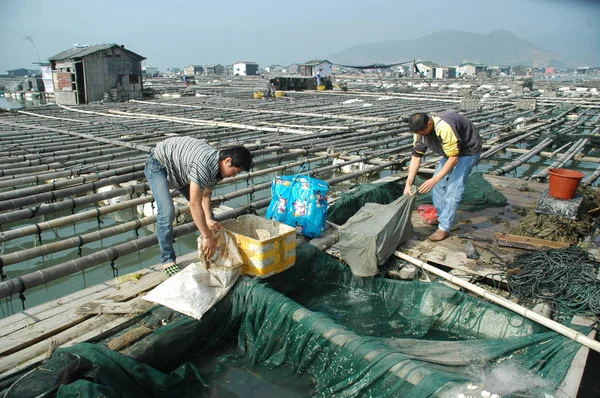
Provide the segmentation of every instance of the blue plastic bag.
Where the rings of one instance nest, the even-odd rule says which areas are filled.
[[[327,209],[328,209],[327,196],[329,185],[326,181],[311,177],[308,173],[301,175],[299,174],[306,167],[303,165],[295,176],[277,176],[272,183],[272,198],[267,212],[266,217],[296,228],[298,232],[307,237],[312,238],[321,236],[326,227]]]

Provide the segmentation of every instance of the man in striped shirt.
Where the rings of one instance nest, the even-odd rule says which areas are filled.
[[[202,252],[207,258],[211,257],[217,247],[211,230],[222,228],[220,224],[212,219],[211,194],[217,183],[225,177],[232,177],[243,171],[249,171],[252,163],[252,155],[248,149],[242,146],[229,147],[219,151],[204,141],[185,136],[169,138],[158,143],[146,162],[145,173],[157,206],[157,236],[161,251],[161,259],[166,272],[170,274],[177,271],[176,256],[173,246],[174,232],[172,224],[175,218],[175,210],[169,188],[178,189],[188,200],[192,217],[202,236]]]
[[[438,214],[438,229],[428,238],[432,241],[440,241],[447,238],[451,227],[454,221],[465,187],[467,179],[472,169],[479,161],[482,148],[482,140],[474,124],[463,115],[449,111],[429,115],[425,113],[416,113],[410,116],[408,123],[410,129],[414,133],[414,142],[407,180],[404,193],[412,196],[412,186],[425,153],[428,148],[442,157],[433,176],[418,187],[418,193],[426,193],[432,191],[433,202]]]

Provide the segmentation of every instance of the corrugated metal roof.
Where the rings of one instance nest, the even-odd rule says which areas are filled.
[[[48,58],[48,60],[53,61],[68,59],[81,58],[99,51],[106,50],[115,47],[122,47],[117,44],[111,43],[107,44],[94,45],[86,47],[75,47],[62,52]],[[123,48],[127,52],[141,59],[145,59],[146,58],[131,51],[127,49]]]

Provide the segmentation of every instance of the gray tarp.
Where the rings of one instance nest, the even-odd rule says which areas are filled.
[[[413,227],[411,221],[411,214],[416,196],[404,195],[388,205],[384,205],[372,203],[367,203],[338,230],[339,238],[338,246],[343,260],[348,264],[355,275],[364,277],[375,276],[378,272],[378,265],[382,265],[393,253],[398,245],[408,240],[413,235]]]

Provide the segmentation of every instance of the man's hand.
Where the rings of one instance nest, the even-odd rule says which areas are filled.
[[[207,236],[203,236],[202,239],[202,252],[204,256],[207,260],[211,258],[214,253],[216,249],[216,241],[211,231]]]
[[[437,182],[434,178],[426,180],[421,186],[420,186],[418,191],[422,194],[430,192],[434,187],[437,183]]]
[[[404,194],[412,196],[413,194],[412,189],[412,185],[410,184],[406,184],[404,190]]]
[[[210,219],[207,220],[207,225],[210,230],[218,230],[222,229],[222,225],[218,222],[214,220]]]

